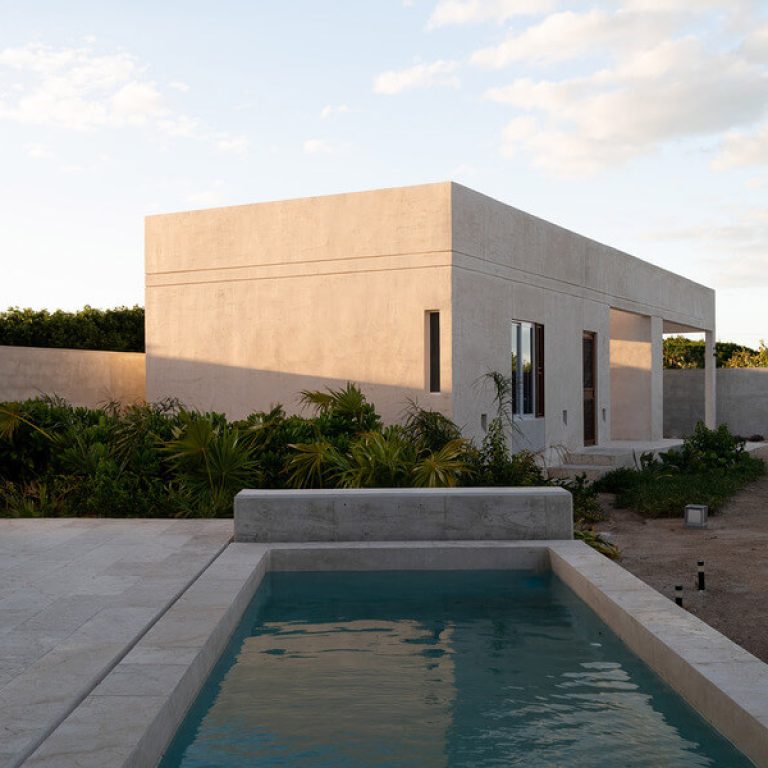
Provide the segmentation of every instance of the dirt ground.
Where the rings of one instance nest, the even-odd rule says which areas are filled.
[[[708,528],[701,530],[683,528],[682,519],[646,520],[631,511],[612,509],[610,495],[601,499],[611,518],[595,527],[600,531],[610,533],[622,552],[621,565],[663,594],[673,600],[675,584],[683,585],[684,607],[762,660],[768,663],[768,475],[750,485],[733,497],[720,514],[709,518]],[[706,592],[699,592],[696,587],[698,559],[705,562]],[[756,455],[768,461],[768,449],[764,448]]]

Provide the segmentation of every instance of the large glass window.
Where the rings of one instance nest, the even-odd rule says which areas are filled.
[[[543,384],[544,368],[544,346],[543,326],[539,324],[514,320],[511,325],[511,370],[512,410],[515,415],[544,416],[544,388]]]

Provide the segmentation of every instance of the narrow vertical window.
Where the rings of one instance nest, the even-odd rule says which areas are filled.
[[[543,417],[545,414],[544,409],[545,399],[544,376],[544,326],[540,324],[535,324],[535,353],[534,357],[535,361],[535,390],[536,394],[535,399],[536,406],[535,413],[536,417]]]
[[[514,321],[511,324],[511,402],[513,414],[517,416],[527,416],[544,417],[544,326],[537,323]]]
[[[440,313],[436,311],[432,311],[428,313],[428,342],[429,364],[429,392],[436,393],[440,392]]]
[[[514,415],[520,414],[518,393],[519,385],[519,377],[518,370],[520,363],[520,323],[514,321],[511,325],[511,379],[512,411]]]
[[[531,416],[534,412],[533,404],[534,394],[533,357],[534,350],[533,343],[533,325],[530,323],[521,323],[521,347],[520,351],[522,380],[522,414]]]

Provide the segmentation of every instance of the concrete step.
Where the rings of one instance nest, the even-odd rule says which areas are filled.
[[[575,452],[567,454],[564,464],[569,465],[610,467],[612,468],[630,466],[635,466],[635,459],[632,451],[614,451],[598,452],[586,451],[584,452]]]
[[[581,464],[569,464],[553,467],[549,467],[547,471],[550,478],[561,479],[574,479],[583,474],[591,481],[597,480],[608,472],[616,468],[616,466],[609,465]]]

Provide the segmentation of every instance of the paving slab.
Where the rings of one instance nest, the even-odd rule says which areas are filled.
[[[77,519],[0,519],[0,767],[18,767],[58,725],[62,723],[180,595],[219,554],[232,537],[233,521]]]

